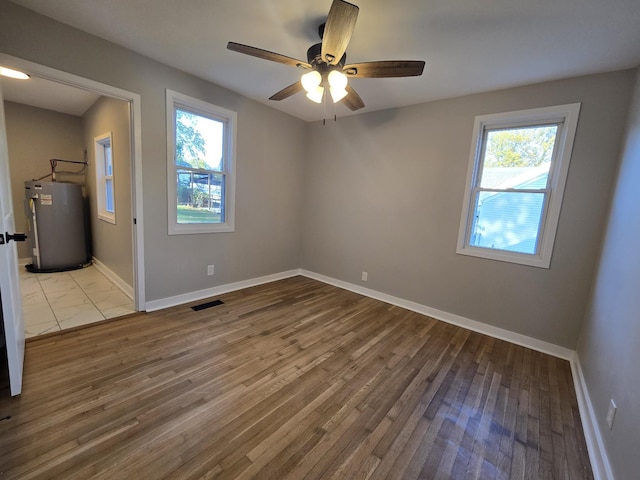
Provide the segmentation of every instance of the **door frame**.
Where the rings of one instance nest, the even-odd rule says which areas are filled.
[[[132,203],[131,208],[133,220],[132,231],[134,298],[136,311],[144,311],[146,307],[145,288],[143,198],[142,164],[141,113],[141,96],[135,93],[49,67],[0,52],[0,63],[4,66],[23,71],[37,77],[63,84],[91,91],[101,95],[126,101],[129,105],[130,114],[131,172],[131,195]]]

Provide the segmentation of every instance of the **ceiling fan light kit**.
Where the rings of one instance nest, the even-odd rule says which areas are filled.
[[[364,108],[364,103],[352,86],[348,84],[348,77],[357,78],[382,78],[419,76],[423,73],[425,62],[400,60],[388,61],[376,61],[345,65],[346,61],[346,50],[354,30],[359,10],[357,6],[342,0],[333,0],[326,22],[319,27],[321,42],[310,47],[307,52],[307,62],[302,61],[273,52],[233,42],[228,43],[227,48],[236,52],[304,69],[309,71],[303,74],[300,81],[286,87],[272,96],[270,100],[280,101],[304,90],[308,98],[316,103],[322,103],[328,89],[334,103],[340,102],[352,111]]]

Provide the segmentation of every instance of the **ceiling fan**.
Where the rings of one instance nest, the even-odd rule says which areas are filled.
[[[317,103],[321,103],[327,96],[328,91],[334,103],[341,102],[353,111],[363,108],[364,103],[359,95],[348,83],[348,78],[381,78],[419,76],[423,73],[425,61],[393,60],[346,64],[346,50],[354,30],[359,10],[357,6],[342,0],[333,0],[325,23],[318,28],[321,42],[310,47],[307,52],[307,62],[258,48],[233,42],[228,43],[227,48],[233,51],[275,62],[308,70],[302,76],[300,81],[288,86],[271,96],[270,100],[280,101],[304,90],[308,98]]]

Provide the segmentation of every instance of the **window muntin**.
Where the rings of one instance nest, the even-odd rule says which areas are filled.
[[[96,169],[97,204],[98,218],[104,221],[114,224],[116,223],[114,174],[112,140],[111,132],[109,132],[94,138],[95,149]]]
[[[167,90],[168,148],[169,234],[226,232],[233,231],[234,205],[234,146],[236,113],[232,112],[196,99]]]
[[[472,150],[458,243],[458,253],[548,268],[550,261],[579,109],[579,104],[476,117]]]

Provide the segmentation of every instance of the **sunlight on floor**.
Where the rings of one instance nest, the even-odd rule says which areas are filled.
[[[133,301],[105,276],[97,270],[94,265],[86,268],[67,272],[51,273],[29,273],[22,267],[20,271],[20,281],[25,329],[25,334],[27,338],[128,314],[135,312]]]

